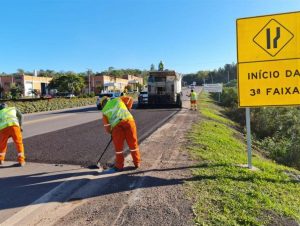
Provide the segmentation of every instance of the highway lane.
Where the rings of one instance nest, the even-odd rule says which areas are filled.
[[[96,162],[110,138],[110,134],[105,133],[101,120],[103,114],[93,106],[79,108],[25,115],[24,128],[24,142],[27,161],[40,163],[63,164],[74,164],[86,166],[97,163]],[[180,110],[175,108],[169,108],[167,109],[133,109],[132,112],[135,118],[137,126],[139,141],[141,141],[159,127],[174,114]],[[114,152],[111,144],[103,158],[102,163],[108,162],[112,162],[114,157]],[[16,152],[13,144],[11,142],[8,146],[7,160],[16,160]],[[183,89],[183,100],[189,99],[186,95],[190,91],[187,89]],[[201,90],[196,89],[197,92]]]
[[[88,106],[84,107],[62,110],[44,112],[29,114],[24,115],[23,132],[23,138],[27,138],[33,136],[55,131],[61,129],[62,129],[89,122],[102,118],[101,112],[97,110],[95,106]]]
[[[105,133],[101,120],[103,114],[93,107],[76,109],[64,111],[43,113],[25,116],[24,131],[24,144],[27,161],[33,162],[57,164],[74,164],[86,166],[97,163],[96,162],[110,138],[109,134]],[[140,141],[160,126],[165,121],[180,109],[133,109],[132,112],[136,121],[138,132],[138,136]],[[8,144],[7,160],[16,160],[16,152],[12,143]],[[103,162],[113,162],[114,154],[112,144],[103,158]]]
[[[0,224],[7,220],[15,220],[27,217],[31,219],[39,216],[34,211],[41,209],[44,211],[48,211],[46,206],[59,205],[62,200],[67,200],[70,194],[74,194],[74,198],[79,196],[75,191],[82,191],[80,188],[97,175],[97,171],[86,169],[76,165],[67,165],[62,163],[74,162],[81,165],[85,160],[88,163],[94,163],[101,153],[104,145],[108,142],[109,136],[104,133],[100,119],[102,114],[93,108],[88,107],[81,109],[72,109],[61,111],[32,114],[25,116],[25,129],[24,133],[28,137],[24,139],[28,160],[36,163],[30,163],[28,163],[24,168],[12,167],[13,162],[6,162],[0,169],[0,191],[2,195],[0,202]],[[141,139],[158,126],[160,122],[178,111],[178,109],[143,109],[141,110],[133,110],[137,123],[139,138]],[[8,159],[16,160],[16,153],[11,143],[8,152]],[[108,153],[104,156],[106,160],[113,157],[114,153],[111,146]],[[188,100],[187,92],[183,92],[183,99]],[[35,162],[48,162],[53,164],[37,163]],[[42,134],[33,134],[34,130]],[[54,125],[54,120],[57,124],[58,129]],[[16,225],[23,225],[21,221]],[[79,123],[82,120],[87,122]],[[186,108],[190,104],[185,104]],[[173,141],[176,142],[176,136]],[[53,131],[45,132],[49,130]]]

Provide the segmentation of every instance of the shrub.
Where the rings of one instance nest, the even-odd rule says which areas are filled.
[[[9,106],[14,106],[19,109],[22,113],[28,113],[39,112],[43,111],[56,110],[68,108],[78,107],[90,105],[95,105],[96,101],[95,97],[91,97],[89,98],[69,98],[71,99],[63,98],[56,98],[44,100],[30,101],[9,101],[7,102]]]
[[[260,147],[265,150],[268,156],[280,163],[298,168],[300,168],[300,107],[261,107],[251,109],[251,129],[253,136],[257,139],[260,144]],[[237,88],[232,84],[228,84],[233,87],[224,87],[220,100],[220,105],[225,107],[225,114],[244,127],[245,125],[245,108],[238,108],[238,101]],[[214,99],[218,98],[218,94],[212,94]]]
[[[221,103],[219,103],[223,106],[233,108],[237,107],[238,102],[237,101],[237,97],[238,97],[237,93],[237,89],[234,87],[224,87],[223,91],[221,95]]]

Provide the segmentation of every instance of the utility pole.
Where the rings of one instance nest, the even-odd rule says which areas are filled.
[[[228,84],[230,79],[229,78],[229,70],[228,73]]]
[[[91,89],[90,84],[90,71],[88,68],[87,72],[88,76],[88,93],[90,96],[90,87]]]

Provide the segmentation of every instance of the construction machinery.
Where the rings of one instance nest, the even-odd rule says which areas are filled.
[[[182,98],[181,85],[182,75],[172,70],[158,70],[156,71],[150,71],[148,79],[148,106],[153,107],[161,107],[159,106],[168,107],[177,107],[182,108],[182,103],[181,96]]]

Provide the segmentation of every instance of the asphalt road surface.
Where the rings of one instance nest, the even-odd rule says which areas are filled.
[[[27,161],[32,162],[58,164],[74,164],[84,166],[92,165],[96,163],[100,155],[110,139],[110,135],[105,132],[102,123],[102,115],[94,106],[84,108],[62,111],[29,115],[25,117],[24,132],[24,144]],[[132,112],[135,118],[137,126],[139,141],[143,140],[173,115],[180,109],[133,109]],[[113,144],[111,144],[102,159],[101,163],[112,162],[114,158],[114,153]],[[16,160],[16,151],[13,143],[8,144],[7,160]]]
[[[109,140],[109,135],[105,134],[101,121],[102,115],[94,106],[26,115],[23,134],[28,164],[24,167],[13,167],[17,155],[14,145],[10,143],[7,157],[14,162],[7,161],[0,169],[0,191],[2,195],[0,202],[0,225],[50,225],[77,207],[90,200],[95,203],[87,203],[80,210],[70,214],[70,218],[63,218],[59,225],[84,225],[88,222],[84,219],[91,217],[90,211],[94,211],[91,206],[99,208],[100,212],[95,215],[100,220],[94,225],[100,225],[99,222],[108,222],[110,226],[112,221],[123,220],[122,210],[129,209],[128,218],[132,224],[132,217],[136,218],[137,213],[142,225],[147,219],[155,225],[173,222],[176,226],[180,222],[186,222],[185,217],[189,207],[185,205],[174,185],[182,184],[182,180],[185,176],[180,166],[185,165],[187,156],[180,148],[184,143],[183,135],[189,128],[197,114],[186,109],[190,103],[186,100],[184,109],[177,114],[178,109],[138,109],[133,111],[137,123],[139,139],[140,141],[150,135],[141,145],[143,164],[140,170],[130,170],[131,158],[127,158],[126,166],[129,168],[123,174],[107,175],[99,174],[98,170],[92,170],[79,166],[95,163]],[[114,158],[114,152],[112,146],[104,156],[104,162]],[[143,203],[139,205],[132,205],[132,200],[138,201],[137,197],[144,193],[146,197],[140,199]],[[163,210],[157,217],[157,209]],[[189,100],[184,92],[183,99]],[[118,190],[112,189],[112,183]],[[167,124],[163,123],[170,118]],[[73,163],[80,165],[69,165]],[[83,223],[78,219],[83,219]],[[179,205],[178,209],[175,203]]]

